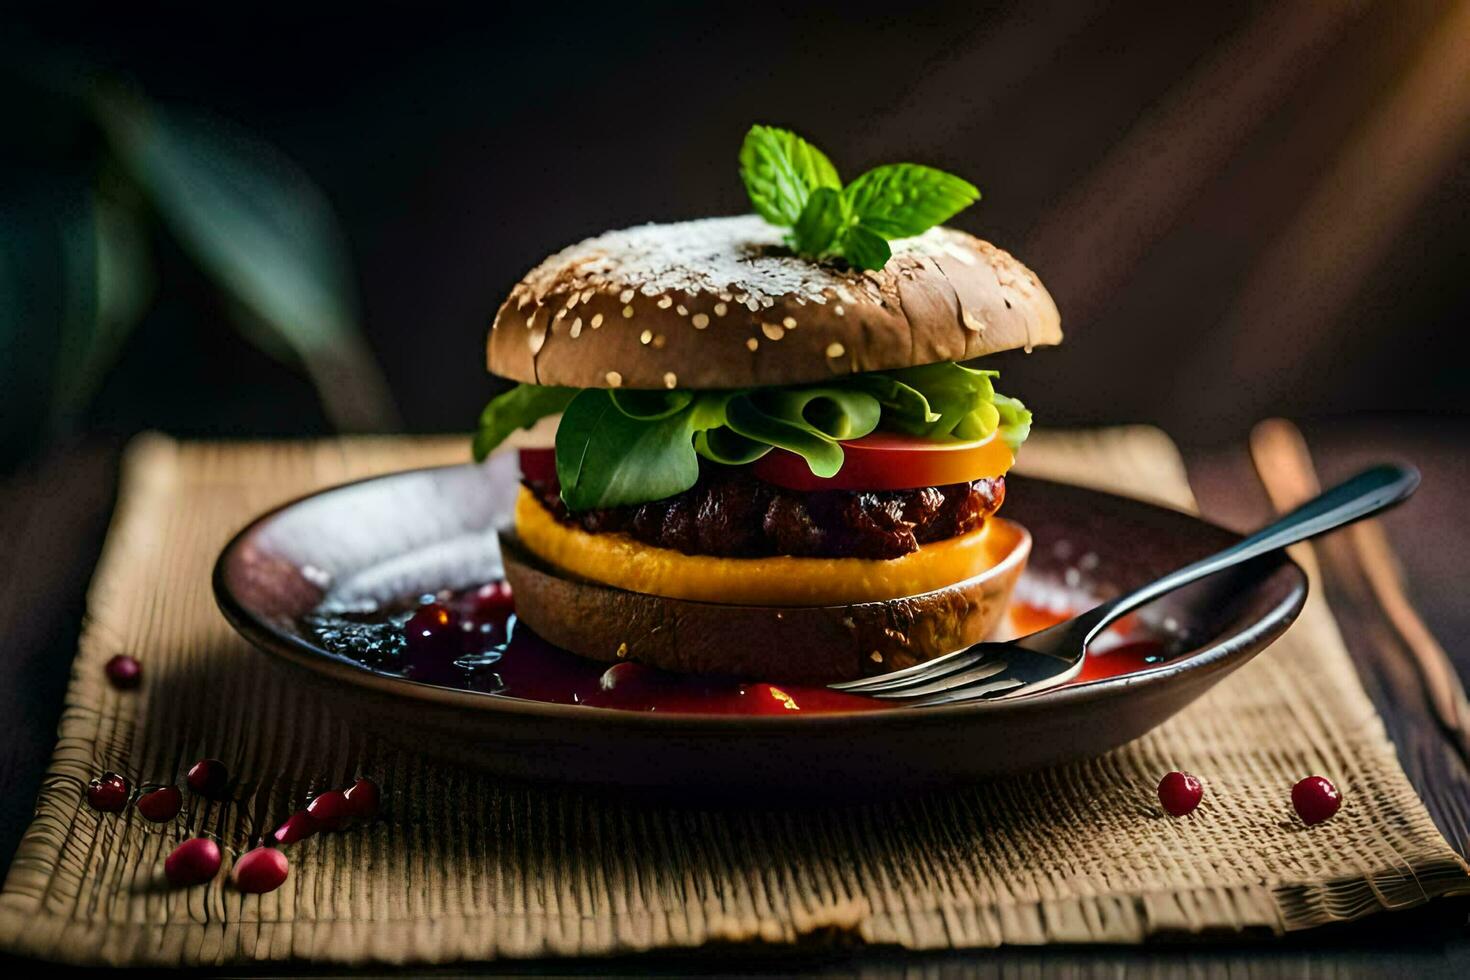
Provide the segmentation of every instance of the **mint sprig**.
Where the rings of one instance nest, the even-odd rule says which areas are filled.
[[[821,151],[789,131],[755,124],[746,135],[739,154],[741,175],[755,210],[770,223],[786,227],[795,226],[813,190],[824,187],[840,190],[842,186],[835,167]]]
[[[904,163],[874,167],[844,187],[832,162],[818,149],[788,130],[755,124],[746,135],[740,151],[741,175],[755,210],[770,223],[791,229],[786,240],[799,254],[816,259],[841,258],[857,269],[880,269],[892,254],[888,241],[915,236],[945,221],[980,198],[980,191],[962,178],[928,166]]]

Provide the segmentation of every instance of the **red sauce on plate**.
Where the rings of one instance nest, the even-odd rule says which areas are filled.
[[[302,632],[332,653],[371,668],[433,683],[540,702],[586,705],[624,710],[731,715],[776,715],[884,710],[896,704],[816,686],[773,684],[729,678],[676,675],[629,661],[609,665],[571,654],[546,642],[516,619],[504,584],[499,583],[435,599],[448,612],[457,632],[435,639],[431,657],[404,638],[416,607],[405,604],[395,610],[341,613],[317,612],[301,620]],[[1072,685],[1111,677],[1157,665],[1172,656],[1170,645],[1129,617],[1103,634]],[[1025,635],[1069,618],[1081,609],[1057,609],[1017,602],[1010,610],[1011,635]]]

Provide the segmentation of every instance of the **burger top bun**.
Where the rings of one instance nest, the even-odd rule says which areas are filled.
[[[881,271],[857,271],[796,256],[782,243],[782,230],[753,215],[634,227],[589,238],[546,259],[517,285],[497,313],[487,345],[489,371],[522,382],[583,388],[736,388],[819,382],[835,376],[972,358],[1009,349],[1058,344],[1062,338],[1057,307],[1036,276],[1007,252],[963,232],[942,228],[892,243],[893,256]]]

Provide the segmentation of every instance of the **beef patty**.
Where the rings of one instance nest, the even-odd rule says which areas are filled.
[[[895,558],[915,551],[922,544],[958,536],[979,528],[1004,500],[1003,476],[944,486],[892,491],[792,491],[760,481],[746,469],[706,464],[696,485],[683,493],[651,503],[569,513],[554,482],[526,481],[526,485],[558,520],[593,533],[626,533],[643,542],[692,554],[739,557],[778,555],[821,557]]]

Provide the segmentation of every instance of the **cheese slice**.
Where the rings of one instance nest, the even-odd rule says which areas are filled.
[[[1024,556],[1019,546],[1023,535],[1015,525],[992,517],[968,534],[922,546],[918,551],[893,559],[832,558],[780,556],[745,558],[693,555],[645,544],[625,534],[593,533],[561,523],[524,487],[516,503],[515,526],[522,545],[545,562],[581,578],[631,591],[689,600],[729,604],[785,606],[836,605],[901,598],[952,586]]]

